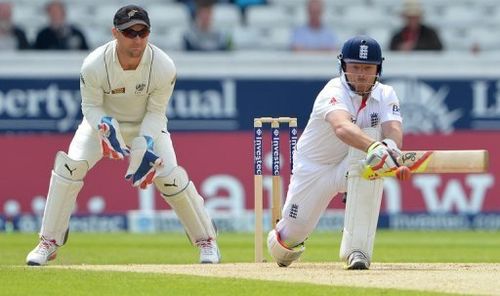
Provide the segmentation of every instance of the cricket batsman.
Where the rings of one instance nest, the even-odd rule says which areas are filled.
[[[98,48],[88,55],[82,65],[80,79],[83,119],[72,140],[67,154],[61,151],[57,152],[50,182],[40,233],[40,242],[27,256],[27,265],[45,265],[56,256],[57,249],[65,243],[68,234],[69,220],[78,195],[84,184],[84,177],[102,157],[108,157],[117,161],[129,160],[129,168],[124,174],[134,187],[146,188],[152,183],[160,191],[164,199],[175,211],[185,230],[190,241],[200,249],[200,263],[220,263],[220,255],[216,240],[216,230],[204,206],[204,200],[199,194],[184,168],[178,165],[167,125],[166,110],[176,82],[176,67],[168,55],[148,41],[151,26],[148,14],[143,8],[135,5],[128,5],[119,9],[114,16],[112,32],[114,39]]]
[[[339,259],[345,262],[345,269],[368,269],[371,262],[383,188],[383,174],[398,168],[396,158],[400,155],[403,133],[399,102],[393,88],[379,82],[382,71],[383,58],[380,46],[377,41],[367,36],[356,36],[346,41],[338,58],[340,65],[340,76],[330,80],[316,97],[308,123],[297,144],[297,150],[294,156],[294,168],[282,214],[282,218],[268,235],[268,250],[279,266],[286,267],[299,258],[305,250],[304,243],[316,226],[323,212],[336,194],[347,192],[344,227]],[[373,172],[369,180],[360,176],[364,168],[371,168]]]

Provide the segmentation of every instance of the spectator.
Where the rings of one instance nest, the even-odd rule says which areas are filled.
[[[212,25],[212,12],[214,1],[207,0],[209,1],[198,1],[197,3],[195,15],[191,28],[184,34],[184,49],[188,51],[222,51],[231,49],[231,37],[223,32],[215,29]]]
[[[21,49],[19,50],[28,49],[30,47],[24,31],[18,27],[13,24],[12,19],[12,4],[7,2],[0,2],[0,50],[10,50]]]
[[[331,29],[324,25],[322,21],[323,5],[323,0],[309,0],[307,3],[308,23],[298,27],[293,30],[291,44],[291,49],[295,51],[336,51],[339,47],[339,40],[335,33]]]
[[[46,8],[46,12],[49,18],[49,25],[38,32],[34,47],[35,49],[52,50],[88,50],[89,48],[85,37],[81,31],[74,25],[67,23],[66,18],[66,12],[64,4],[58,0],[47,3]]]
[[[246,12],[248,7],[256,5],[263,5],[267,4],[267,0],[231,0],[231,2],[238,6],[240,9],[243,16],[246,22]]]
[[[428,50],[442,50],[443,48],[442,43],[435,29],[422,23],[423,11],[418,0],[406,0],[403,7],[402,17],[405,19],[405,26],[394,35],[391,40],[390,45],[390,50],[403,51]]]
[[[193,18],[196,8],[196,0],[177,0],[178,4],[179,3],[185,4],[187,8],[188,8],[190,13]]]
[[[195,16],[196,7],[198,2],[200,2],[200,0],[176,0],[176,2],[185,4],[188,8],[190,12],[191,16]],[[210,2],[213,2],[215,4],[225,4],[237,2],[242,1],[254,1],[261,2],[266,0],[213,0]]]

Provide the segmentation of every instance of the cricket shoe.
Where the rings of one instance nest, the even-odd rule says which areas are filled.
[[[219,249],[215,240],[214,240],[210,238],[206,240],[200,240],[196,242],[196,246],[200,249],[200,263],[203,264],[213,264],[220,263],[221,258]]]
[[[346,264],[345,269],[350,270],[365,270],[369,269],[370,263],[368,259],[362,252],[358,251],[353,251],[348,257]]]
[[[58,247],[55,240],[50,240],[46,239],[42,236],[40,242],[35,249],[34,249],[28,254],[26,259],[27,265],[34,266],[39,266],[46,265],[50,261],[55,259],[57,254],[57,249]]]

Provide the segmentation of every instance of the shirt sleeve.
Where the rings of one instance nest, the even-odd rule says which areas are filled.
[[[384,122],[393,120],[397,121],[402,122],[402,118],[400,109],[400,105],[399,100],[393,88],[391,86],[388,91],[384,101],[382,103],[382,107],[381,105],[382,111],[381,122]]]
[[[103,98],[104,92],[99,80],[97,73],[96,73],[84,65],[82,68],[80,75],[80,90],[82,98],[82,103],[81,103],[83,115],[92,127],[97,130],[101,119],[106,114],[103,108]]]
[[[324,88],[318,96],[317,102],[317,106],[315,106],[316,111],[321,118],[326,119],[326,116],[331,112],[337,110],[342,110],[350,112],[347,103],[345,96],[336,88],[328,89]]]
[[[149,136],[155,139],[160,135],[161,131],[166,128],[166,120],[167,122],[166,113],[167,107],[175,85],[176,79],[176,71],[174,63],[172,62],[162,66],[165,68],[157,70],[158,76],[155,84],[155,88],[150,94],[146,108],[146,112],[141,125],[140,135],[145,136]]]

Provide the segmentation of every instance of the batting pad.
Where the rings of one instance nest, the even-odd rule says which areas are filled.
[[[383,179],[371,180],[367,180],[361,177],[362,164],[362,160],[366,157],[366,153],[351,146],[348,153],[349,163],[347,194],[343,235],[340,251],[340,259],[345,260],[354,251],[361,251],[370,261],[372,256],[375,236],[383,190]],[[371,128],[362,130],[376,140],[380,140],[380,132],[376,129]]]
[[[173,170],[168,176],[155,178],[154,183],[163,196],[167,203],[173,208],[184,227],[189,238],[193,244],[201,240],[206,240],[210,238],[216,239],[216,230],[209,216],[204,207],[204,200],[198,193],[194,185],[190,180],[184,168],[177,166]]]
[[[280,240],[278,230],[272,229],[268,235],[267,242],[268,250],[271,255],[275,260],[280,267],[286,267],[290,265],[294,261],[298,259],[305,250],[304,244],[301,244],[293,248],[289,248],[285,247],[282,241]]]
[[[57,152],[53,170],[52,170],[50,183],[41,228],[40,235],[50,239],[56,240],[56,244],[60,246],[64,244],[66,231],[68,230],[70,216],[75,204],[77,196],[83,186],[83,179],[89,168],[87,161],[83,160],[77,161],[70,158],[65,152]]]

